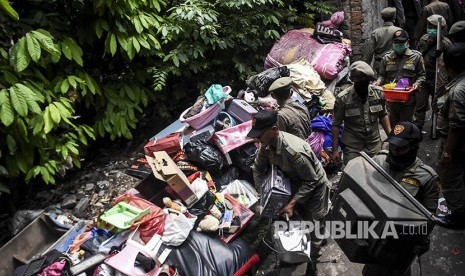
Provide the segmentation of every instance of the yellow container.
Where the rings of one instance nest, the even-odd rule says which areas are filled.
[[[396,85],[396,83],[388,83],[383,86],[385,89],[393,89]]]

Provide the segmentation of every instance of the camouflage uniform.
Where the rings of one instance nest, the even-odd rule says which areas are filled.
[[[434,213],[437,208],[439,192],[439,181],[438,176],[434,169],[424,163],[418,158],[416,158],[415,162],[406,169],[402,171],[399,171],[391,169],[389,164],[386,160],[388,152],[384,150],[377,155],[372,159],[377,163],[392,177],[413,196],[426,208],[430,211]]]
[[[422,95],[418,95],[415,109],[414,118],[414,123],[418,126],[424,126],[426,111],[429,110],[429,106],[428,99],[430,95],[433,96],[433,101],[435,101],[435,82],[436,60],[436,38],[432,39],[429,38],[428,35],[423,35],[420,40],[418,46],[418,51],[422,54],[424,62],[426,74],[426,79],[424,83],[423,88],[416,93],[423,93]],[[443,81],[446,77],[445,70],[440,70],[438,74],[440,74],[438,77],[438,89],[443,89],[444,85]],[[451,45],[451,41],[447,38],[443,37],[441,41],[440,50],[443,51],[449,46]]]
[[[448,26],[451,26],[453,23],[453,17],[452,12],[448,4],[440,1],[436,1],[438,2],[433,2],[425,6],[422,11],[419,19],[415,29],[415,37],[414,35],[415,40],[421,39],[422,35],[426,33],[427,18],[433,14],[440,15],[445,19]]]
[[[378,72],[379,70],[380,63],[385,53],[392,49],[392,38],[395,32],[402,29],[401,28],[394,26],[393,22],[384,22],[383,26],[376,29],[371,33],[367,48],[364,54],[364,61],[370,64],[374,54],[374,64],[373,68],[375,72]]]
[[[318,159],[311,149],[307,142],[291,134],[280,131],[279,134],[276,149],[272,146],[261,147],[253,165],[253,171],[254,181],[256,185],[260,185],[263,181],[270,164],[275,165],[281,169],[291,180],[293,195],[298,204],[304,207],[310,217],[304,219],[321,219],[328,213],[328,205],[329,187],[330,183],[322,166]]]
[[[439,114],[438,125],[443,127],[438,129],[442,137],[441,146],[439,153],[439,159],[444,148],[449,128],[451,128],[462,135],[462,140],[465,132],[465,71],[460,74],[453,79],[446,86],[446,101]],[[452,155],[451,164],[447,167],[438,166],[437,170],[440,176],[443,187],[442,190],[447,203],[448,208],[457,212],[465,212],[465,143],[460,141]]]
[[[306,107],[291,99],[288,99],[283,106],[279,108],[278,112],[278,116],[277,125],[280,130],[294,135],[305,140],[311,133],[311,128],[310,124],[311,120],[310,115]]]
[[[408,77],[410,85],[416,84],[420,90],[421,89],[425,80],[425,69],[421,53],[415,50],[407,49],[403,55],[397,55],[395,51],[391,50],[382,58],[377,82],[382,85],[392,81],[397,81],[404,77]],[[391,126],[395,125],[398,121],[413,121],[413,115],[415,106],[416,98],[422,95],[415,92],[406,103],[396,102],[388,102],[389,117]]]
[[[341,141],[344,145],[343,152],[345,165],[350,160],[358,156],[360,151],[365,151],[368,155],[372,156],[381,150],[382,142],[380,136],[378,123],[380,118],[386,116],[386,112],[384,94],[380,87],[369,85],[368,99],[366,103],[362,103],[355,91],[353,86],[345,90],[337,95],[334,108],[333,126],[339,126],[344,122],[344,130],[342,134]]]

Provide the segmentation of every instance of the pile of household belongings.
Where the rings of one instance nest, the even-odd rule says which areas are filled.
[[[233,94],[229,86],[213,85],[199,97],[193,105],[180,114],[180,118],[155,136],[144,147],[145,161],[152,172],[137,187],[118,197],[111,208],[100,215],[94,224],[73,235],[65,255],[55,251],[44,257],[43,262],[18,267],[15,275],[29,275],[42,271],[39,275],[67,275],[77,275],[84,271],[89,275],[243,275],[260,260],[246,242],[236,238],[244,229],[254,214],[251,209],[258,201],[259,196],[254,187],[251,167],[257,154],[259,145],[246,136],[252,126],[253,115],[261,109],[277,109],[277,103],[269,94],[268,89],[276,79],[287,76],[293,79],[293,99],[306,106],[311,114],[313,133],[307,140],[324,164],[329,161],[325,151],[331,138],[331,112],[335,100],[331,88],[324,82],[331,79],[333,83],[341,79],[345,57],[350,53],[350,47],[342,42],[334,42],[334,32],[320,35],[318,40],[313,38],[308,30],[289,31],[273,48],[265,61],[266,70],[252,77],[246,83],[248,88]],[[260,198],[260,205],[279,206],[267,198],[286,192],[284,197],[275,198],[281,205],[290,195],[290,191],[275,191],[274,182],[278,172],[271,170],[265,197]],[[270,216],[276,215],[276,210],[268,209]],[[330,60],[337,60],[337,64],[329,65]],[[289,183],[281,179],[275,183]],[[260,193],[265,192],[262,184]]]

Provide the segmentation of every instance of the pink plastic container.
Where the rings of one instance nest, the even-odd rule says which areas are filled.
[[[224,101],[222,101],[221,105],[217,103],[214,104],[209,107],[201,112],[189,118],[185,119],[184,116],[189,110],[190,108],[186,109],[180,116],[179,120],[188,124],[193,128],[197,130],[201,129],[205,126],[210,122],[214,120],[221,111],[223,109],[222,106],[224,106]],[[229,94],[231,92],[231,88],[228,86],[224,86],[222,91],[226,94]]]

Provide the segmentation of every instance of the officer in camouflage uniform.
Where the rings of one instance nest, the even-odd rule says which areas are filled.
[[[376,73],[378,72],[380,63],[385,53],[392,49],[392,38],[395,32],[402,29],[393,25],[396,17],[396,9],[392,7],[387,7],[389,8],[384,8],[381,12],[381,16],[384,21],[383,26],[376,29],[371,33],[366,50],[364,52],[364,61],[370,65],[374,54],[374,59],[373,68]]]
[[[307,107],[291,99],[292,93],[293,93],[291,89],[292,79],[288,77],[282,77],[273,82],[269,89],[272,97],[276,99],[279,105],[277,123],[278,129],[282,131],[287,132],[305,140],[306,140],[311,133],[311,118],[309,113]]]
[[[341,139],[343,146],[343,158],[345,165],[350,160],[358,156],[360,151],[364,151],[371,157],[381,149],[382,143],[379,131],[378,122],[380,122],[387,135],[390,131],[390,123],[386,112],[384,95],[381,87],[371,86],[370,81],[374,79],[374,72],[368,64],[362,61],[357,61],[352,64],[350,68],[350,78],[355,84],[337,95],[334,107],[334,114],[332,126],[332,144],[333,148],[332,159],[335,162],[339,162],[339,154],[337,150],[339,143],[340,126],[344,122],[344,130]]]
[[[412,122],[399,122],[393,129],[386,141],[389,143],[389,152],[382,151],[373,158],[382,168],[413,196],[426,208],[434,214],[436,210],[439,194],[439,181],[437,173],[429,166],[424,164],[417,156],[417,152],[421,141],[421,132]],[[369,264],[363,268],[363,275],[383,276],[384,275],[410,275],[410,269],[405,273],[397,271],[395,267],[387,267]],[[425,236],[413,250],[419,256],[425,253],[429,250],[429,237]]]
[[[455,43],[446,49],[443,55],[445,69],[446,69],[451,80],[446,86],[445,102],[439,113],[438,120],[438,131],[441,136],[441,150],[439,156],[439,164],[437,169],[441,178],[442,190],[451,214],[446,216],[445,220],[449,227],[465,229],[465,144],[463,141],[465,137],[465,43]]]
[[[447,28],[444,17],[440,15],[433,15],[427,18],[428,23],[427,28],[427,34],[423,35],[420,40],[418,46],[418,51],[422,54],[424,62],[426,74],[426,80],[422,89],[417,92],[417,99],[414,116],[414,122],[421,130],[425,121],[426,111],[429,110],[429,95],[433,96],[433,106],[436,102],[435,97],[435,83],[436,63],[436,59],[439,58],[439,54],[452,44],[449,39],[445,37]],[[443,83],[446,77],[443,69],[438,72],[438,89],[444,89],[445,82]],[[441,42],[439,52],[437,50],[437,27],[439,23],[439,18],[441,22]],[[444,93],[438,92],[440,94]]]
[[[409,34],[404,30],[396,32],[393,37],[393,50],[386,53],[381,62],[378,78],[375,84],[378,85],[383,85],[390,82],[396,82],[402,78],[408,78],[410,84],[416,90],[421,89],[425,80],[425,71],[423,59],[420,52],[409,49]],[[406,103],[396,102],[388,102],[389,118],[391,126],[400,121],[413,121],[413,115],[417,96],[425,96],[421,93],[415,93],[415,92]]]
[[[445,26],[449,26],[450,26],[454,23],[453,18],[452,12],[448,4],[438,0],[432,0],[429,4],[424,7],[422,11],[419,19],[415,29],[415,40],[419,40],[425,33],[428,22],[427,18],[433,15],[439,15],[443,17],[445,22],[444,21]],[[444,33],[447,32],[447,27],[446,29]]]
[[[322,221],[324,217],[328,212],[329,189],[330,183],[322,166],[318,159],[311,149],[307,142],[291,134],[279,130],[277,126],[277,112],[268,110],[262,110],[254,115],[253,122],[253,126],[248,136],[260,141],[261,145],[253,167],[253,174],[255,185],[258,191],[271,165],[275,165],[288,176],[291,181],[292,198],[280,212],[280,216],[286,214],[291,218],[294,214],[294,210],[297,210],[300,216],[305,220]],[[315,260],[319,255],[322,240],[315,237],[314,231],[311,236],[312,246],[311,258]],[[310,273],[309,268],[306,273]]]

